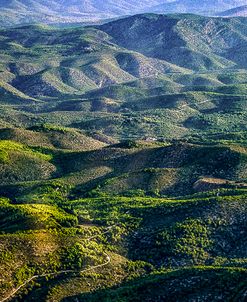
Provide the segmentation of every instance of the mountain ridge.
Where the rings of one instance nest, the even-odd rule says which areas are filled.
[[[35,0],[31,1],[25,0],[12,0],[10,1],[5,1],[0,4],[0,24],[3,26],[16,25],[26,23],[79,23],[96,22],[103,19],[107,19],[126,15],[140,11],[144,11],[154,4],[158,4],[165,1],[163,0],[141,1],[125,0],[117,1],[107,0],[102,2],[98,0],[82,1],[67,1],[55,0],[51,1],[45,0],[39,1]]]
[[[2,1],[0,5],[0,23],[2,27],[14,26],[22,24],[35,23],[42,23],[46,24],[53,23],[61,24],[80,23],[84,24],[101,22],[103,20],[141,13],[147,12],[164,13],[192,13],[208,15],[214,15],[221,12],[224,10],[232,9],[245,4],[245,0],[219,0],[215,1],[211,0],[203,1],[203,6],[199,0],[176,0],[178,1],[160,0],[145,1],[121,0],[116,1],[108,0],[103,2],[98,0],[82,1],[67,1],[55,0],[51,1],[45,0],[40,1],[34,0],[31,1],[27,0],[12,0],[10,1]]]
[[[100,25],[62,27],[38,24],[25,25],[0,30],[0,277],[0,301],[12,298],[21,302],[38,301],[94,301],[117,302],[203,301],[207,302],[234,301],[246,301],[247,245],[247,46],[247,18],[220,18],[186,14],[161,15],[146,13],[119,19]],[[48,2],[40,0],[39,4]]]
[[[223,131],[217,120],[223,121],[224,128],[231,132],[245,129],[243,122],[246,112],[245,108],[246,98],[246,54],[247,42],[246,34],[247,20],[243,18],[220,18],[181,14],[166,15],[150,14],[142,14],[125,18],[102,25],[61,29],[49,26],[37,25],[29,25],[0,31],[1,42],[0,53],[2,60],[0,76],[1,108],[0,114],[2,127],[31,127],[37,124],[47,123],[80,129],[91,135],[102,134],[114,140],[155,138],[164,139],[187,137],[199,132],[204,135],[213,131]],[[234,118],[235,124],[231,123]]]
[[[225,9],[225,10],[234,8],[237,6],[244,5],[246,1],[242,0],[231,1],[225,0],[217,0],[213,1],[209,0],[202,1],[204,2],[193,0],[175,0],[177,1],[173,1],[170,3],[164,3],[156,6],[152,8],[152,11],[156,13],[190,13],[206,15],[217,15],[217,12],[220,12]]]
[[[243,5],[245,6],[241,6],[228,10],[225,11],[220,13],[219,16],[228,17],[238,17],[242,16],[243,17],[247,16],[247,5]]]

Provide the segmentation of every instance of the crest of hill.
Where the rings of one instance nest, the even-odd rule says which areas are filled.
[[[82,132],[72,129],[65,128],[61,127],[57,127],[50,125],[43,125],[39,126],[35,126],[30,129],[10,128],[0,129],[0,140],[10,140],[18,142],[27,145],[35,147],[54,148],[58,149],[73,150],[88,151],[103,148],[106,144],[83,134]]]
[[[1,26],[11,26],[20,24],[35,23],[54,23],[58,24],[81,23],[93,23],[103,19],[107,19],[121,16],[154,11],[152,12],[167,13],[181,13],[214,14],[223,10],[231,9],[245,4],[245,0],[234,0],[230,1],[224,0],[208,0],[204,1],[192,0],[179,0],[175,1],[169,0],[157,0],[145,1],[121,0],[107,0],[103,1],[99,0],[80,1],[78,0],[74,1],[70,0],[66,1],[56,0],[51,1],[45,0],[40,1],[36,0],[29,1],[27,0],[2,0],[0,4],[0,16]]]
[[[205,17],[193,15],[170,15],[142,14],[111,22],[98,27],[100,29],[105,32],[113,38],[113,42],[121,46],[141,53],[146,56],[164,60],[179,66],[195,70],[205,70],[237,67],[238,61],[236,54],[240,52],[243,54],[246,46],[246,32],[247,20],[231,18],[233,19]]]
[[[54,177],[58,180],[74,186],[82,193],[89,192],[116,196],[119,195],[124,196],[130,192],[138,190],[145,192],[157,192],[174,196],[207,190],[213,186],[208,185],[198,187],[198,180],[205,179],[223,179],[215,188],[245,187],[246,160],[247,148],[221,145],[197,145],[185,143],[173,144],[168,146],[161,143],[141,142],[142,141],[118,144],[97,150],[68,152],[43,148],[27,147],[18,143],[8,141],[2,147],[1,152],[3,158],[0,167],[0,176],[3,184],[18,184],[18,182],[30,180],[35,181],[45,179],[51,181]],[[0,192],[5,195],[6,190],[2,186]],[[13,144],[18,146],[18,152],[14,149]],[[8,192],[15,192],[14,187]],[[42,159],[42,165],[38,165]],[[30,170],[28,174],[24,172]],[[19,169],[22,164],[22,170]]]
[[[153,7],[150,11],[152,11],[158,13],[189,13],[209,15],[215,15],[216,12],[221,12],[222,10],[226,10],[231,9],[237,6],[243,5],[245,4],[245,0],[234,0],[230,1],[226,0],[206,0],[202,1],[194,0],[176,0],[174,1],[170,1],[169,3],[165,3],[165,2]]]
[[[224,11],[219,14],[219,16],[228,17],[238,17],[242,16],[243,17],[247,16],[247,5],[242,6],[238,7],[228,10]]]

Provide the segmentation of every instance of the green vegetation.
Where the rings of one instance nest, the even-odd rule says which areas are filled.
[[[154,274],[146,278],[134,280],[125,284],[120,288],[115,288],[103,291],[90,295],[88,294],[77,297],[78,301],[121,301],[125,302],[132,301],[160,301],[160,297],[161,297],[170,301],[186,301],[202,297],[207,301],[218,301],[217,296],[221,296],[224,301],[242,301],[237,290],[241,290],[246,276],[246,269],[231,269],[209,268],[193,268],[191,269],[186,269],[173,272],[163,272]],[[236,287],[232,292],[226,292],[225,289],[230,287],[231,288]],[[68,298],[64,301],[73,301],[73,298]],[[210,296],[213,291],[215,296]]]
[[[0,177],[0,301],[8,297],[20,301],[245,301],[246,296],[246,277],[247,259],[246,244],[247,179],[246,78],[246,19],[224,19],[187,15],[166,15],[145,14],[126,18],[102,25],[61,29],[37,25],[0,30]]]
[[[2,154],[6,154],[6,158],[8,156],[8,152],[22,152],[30,156],[39,158],[40,159],[48,161],[52,159],[52,156],[47,154],[44,154],[40,152],[35,151],[35,150],[16,142],[10,141],[1,140],[0,143],[0,149],[2,153]]]
[[[0,56],[3,62],[0,67],[1,98],[0,115],[2,127],[15,128],[26,128],[30,131],[39,132],[36,144],[44,144],[58,148],[74,149],[77,144],[68,143],[73,139],[79,140],[80,147],[94,143],[82,135],[109,136],[115,140],[142,139],[150,138],[163,140],[186,139],[196,135],[203,136],[215,133],[238,132],[246,130],[246,61],[244,48],[246,36],[246,19],[221,19],[188,15],[154,15],[144,14],[123,19],[99,26],[61,29],[45,26],[24,26],[17,29],[0,30]],[[67,132],[65,144],[60,141],[65,127],[81,129],[83,132]],[[30,138],[31,132],[22,132],[20,137]],[[160,37],[167,37],[171,39],[161,39],[160,45],[156,45]],[[157,28],[154,34],[146,29]],[[215,38],[215,32],[220,32],[220,38]],[[136,44],[136,35],[140,42]],[[142,31],[148,31],[145,36]]]

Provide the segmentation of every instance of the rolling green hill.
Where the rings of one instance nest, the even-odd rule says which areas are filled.
[[[202,132],[240,131],[245,129],[246,77],[245,63],[246,33],[247,24],[245,19],[239,18],[230,19],[202,17],[191,15],[163,15],[145,14],[127,18],[96,27],[76,28],[60,30],[46,26],[24,26],[17,29],[1,30],[0,58],[2,58],[0,78],[1,87],[1,100],[0,115],[3,127],[29,127],[45,123],[77,128],[92,134],[96,132],[118,140],[132,138],[137,139],[150,137],[164,139],[187,137]],[[229,121],[234,120],[234,125]]]
[[[246,301],[247,237],[246,221],[247,199],[247,73],[246,68],[247,18],[217,18],[192,15],[168,15],[142,14],[118,20],[102,25],[61,29],[42,25],[28,25],[0,30],[0,272],[0,301],[38,301],[42,302],[75,301],[214,301]],[[15,0],[11,5],[16,4],[25,14],[26,6]],[[62,7],[56,5],[57,13]]]

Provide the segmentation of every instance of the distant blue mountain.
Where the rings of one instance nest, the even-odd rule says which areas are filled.
[[[236,7],[241,6],[246,4],[246,0],[202,0],[204,1],[198,0],[176,0],[169,3],[163,3],[153,7],[152,10],[153,12],[164,13],[193,13],[198,14],[213,15],[223,11],[226,10],[232,9]]]
[[[4,27],[26,23],[62,23],[85,22],[90,22],[117,17],[125,15],[131,15],[146,12],[171,13],[184,13],[207,14],[212,14],[237,7],[246,4],[246,0],[174,0],[89,0],[23,0],[0,0],[0,26]]]
[[[221,16],[232,17],[243,16],[247,16],[247,5],[243,5],[243,6],[238,7],[228,10],[224,11],[219,14]]]
[[[111,18],[124,15],[132,14],[148,10],[152,6],[158,5],[165,2],[170,2],[165,0],[86,0],[18,0],[0,0],[0,25],[2,27],[27,23],[63,23],[97,21],[97,20]]]

